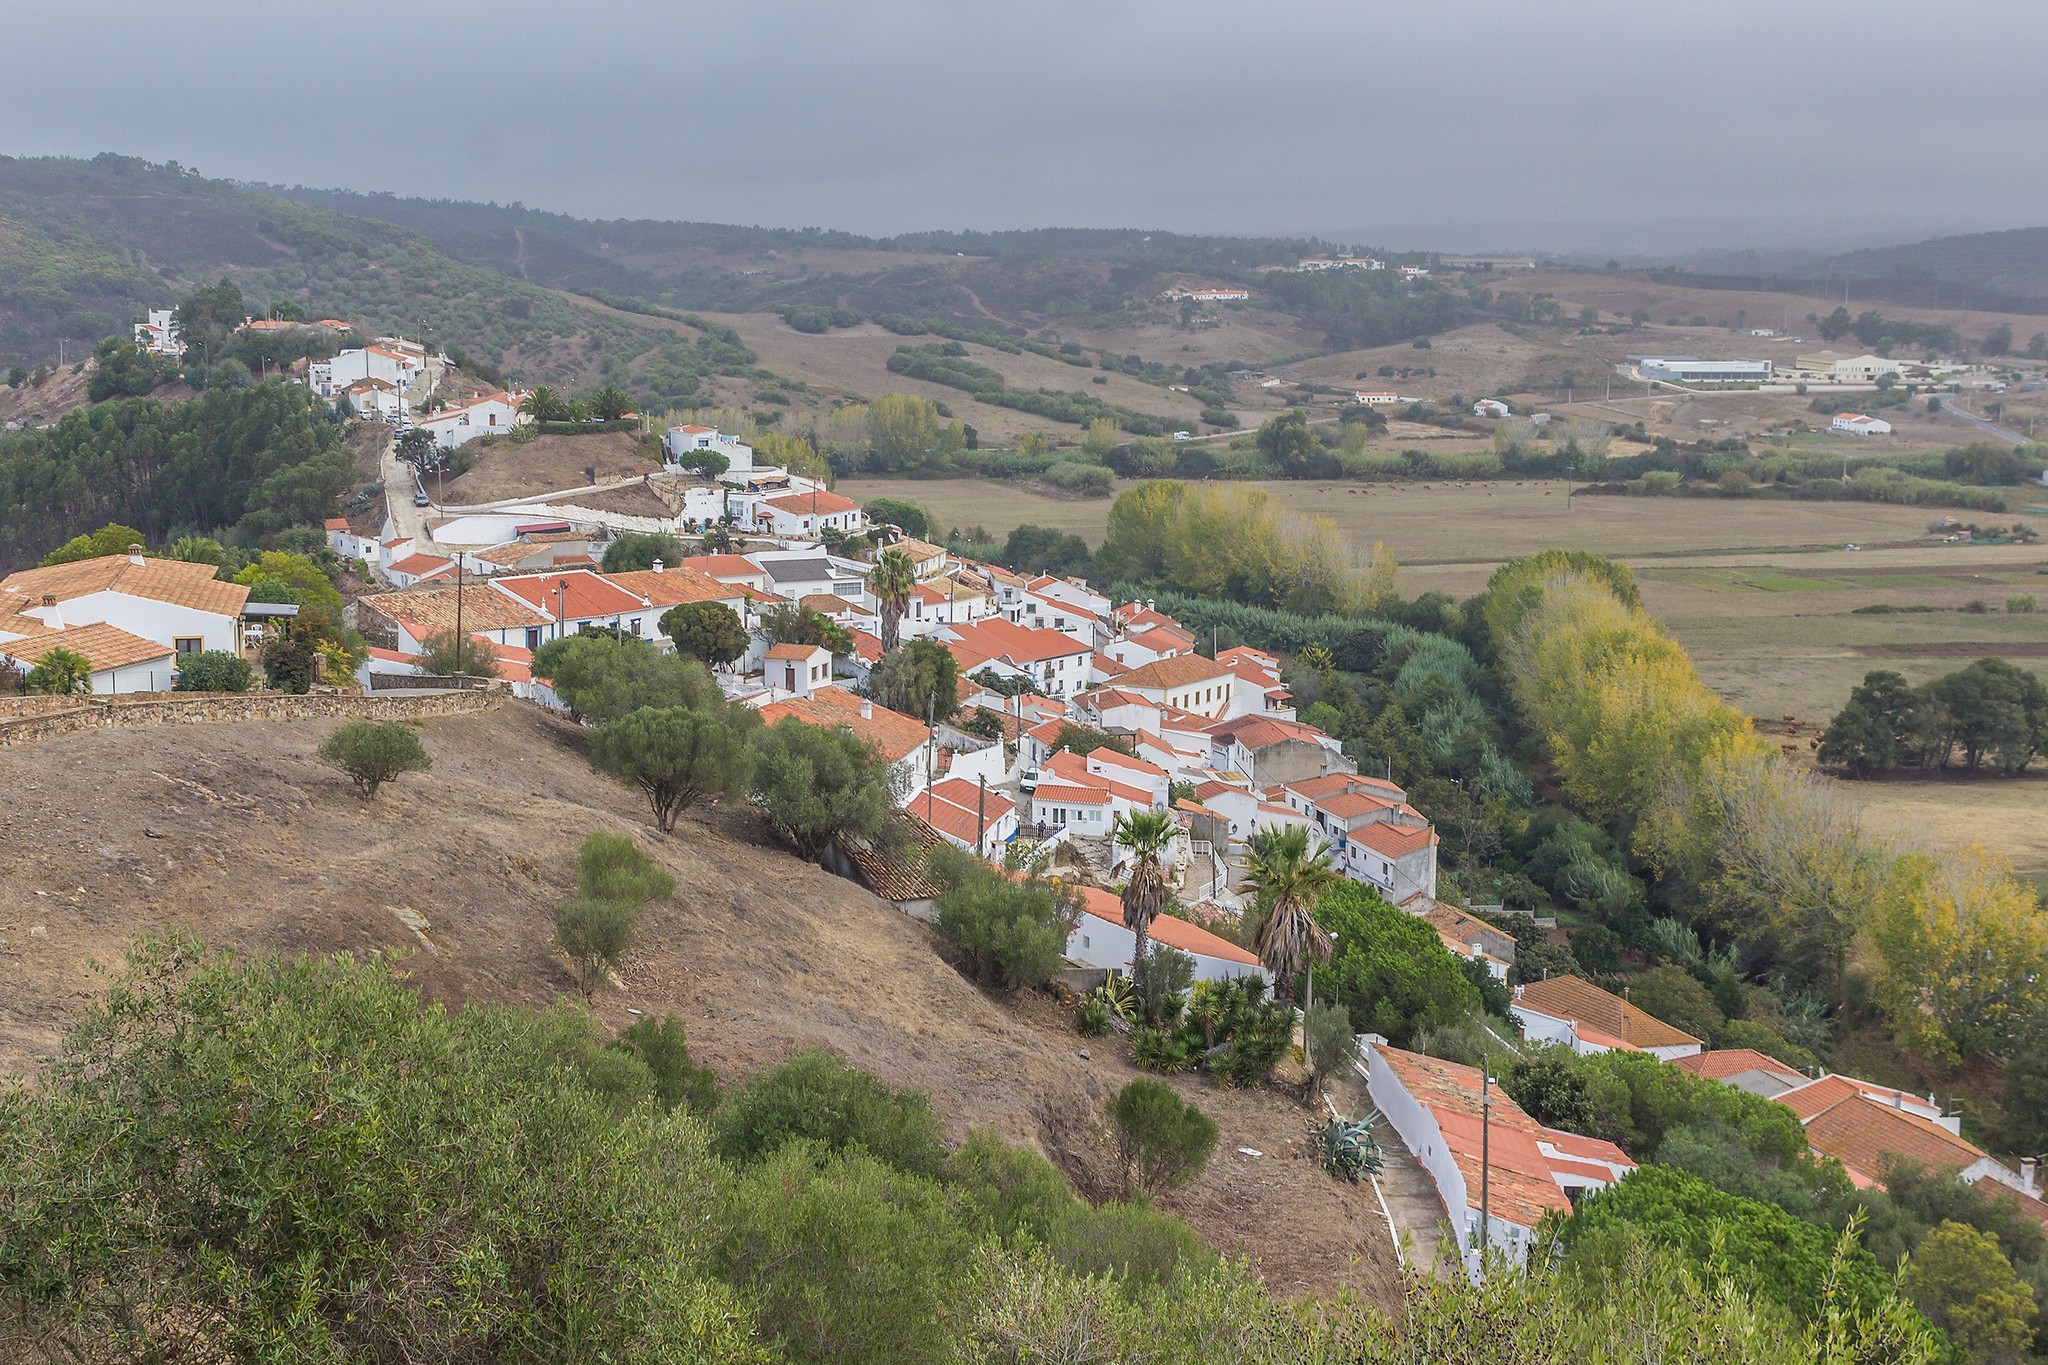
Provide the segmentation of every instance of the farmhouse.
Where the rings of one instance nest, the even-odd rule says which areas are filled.
[[[214,565],[146,558],[137,544],[126,553],[19,571],[0,581],[0,596],[24,600],[17,613],[41,620],[52,630],[102,623],[184,654],[206,650],[243,651],[243,620],[249,588],[216,579]]]
[[[1831,423],[1831,430],[1855,436],[1865,436],[1889,434],[1893,429],[1887,421],[1861,414],[1844,413],[1835,415]]]
[[[87,659],[90,693],[104,695],[170,690],[174,680],[174,650],[105,622],[17,635],[13,627],[23,619],[0,614],[0,660],[26,672],[50,651],[63,649]],[[0,599],[0,612],[5,612],[5,599]]]
[[[768,534],[781,537],[814,539],[827,529],[849,534],[865,529],[866,519],[860,505],[841,495],[823,489],[763,499],[754,509],[757,528]]]

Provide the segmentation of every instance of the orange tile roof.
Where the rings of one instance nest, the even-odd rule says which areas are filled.
[[[814,493],[795,493],[764,500],[765,505],[787,514],[800,516],[811,515],[827,516],[858,510],[859,504],[838,494],[821,490]]]
[[[1041,782],[1032,794],[1035,802],[1052,802],[1068,804],[1094,806],[1108,806],[1113,799],[1108,784],[1098,787],[1093,787]]]
[[[1018,626],[1005,620],[989,618],[980,621],[946,627],[953,637],[949,644],[957,655],[964,651],[978,656],[977,663],[996,657],[1017,665],[1091,652],[1062,633],[1047,629]]]
[[[834,840],[876,895],[892,902],[935,899],[942,891],[923,871],[922,858],[944,841],[926,822],[904,812],[894,812],[890,817],[907,835],[902,849],[879,848],[863,840],[840,836]]]
[[[1930,1120],[1874,1101],[1858,1093],[1841,1098],[1804,1121],[1809,1146],[1824,1155],[1838,1158],[1846,1167],[1876,1183],[1887,1156],[1901,1156],[1940,1170],[1960,1170],[1983,1158],[1982,1150]],[[1782,1103],[1798,1090],[1776,1098]]]
[[[1206,930],[1170,915],[1160,914],[1153,919],[1149,934],[1151,939],[1184,952],[1249,966],[1259,966],[1259,961],[1252,953]],[[1101,887],[1079,887],[1081,907],[1085,913],[1121,927],[1124,922],[1120,898]]]
[[[1586,1026],[1637,1048],[1696,1045],[1701,1041],[1578,977],[1567,975],[1524,984],[1513,1003],[1543,1014]]]
[[[1381,812],[1395,808],[1397,803],[1387,799],[1361,792],[1347,791],[1313,801],[1315,808],[1336,819],[1347,820],[1353,817]]]
[[[783,642],[771,646],[765,653],[764,658],[801,661],[811,659],[816,651],[825,647]]]
[[[331,531],[337,530],[345,532],[349,530],[349,523],[346,518],[326,518],[323,523],[323,529]]]
[[[416,577],[421,577],[452,566],[453,561],[447,558],[423,553],[415,553],[395,561],[388,566],[388,571]]]
[[[930,738],[931,731],[918,719],[875,704],[868,716],[861,715],[861,699],[837,687],[825,687],[809,696],[776,701],[760,708],[764,724],[773,725],[791,716],[806,724],[829,728],[845,728],[870,747],[886,762],[895,763],[909,756]]]
[[[1349,774],[1330,774],[1322,777],[1287,783],[1284,788],[1311,801],[1339,792],[1361,791],[1381,793],[1395,801],[1405,800],[1405,790],[1390,782]]]
[[[1348,831],[1348,838],[1390,858],[1399,858],[1437,843],[1437,836],[1433,828],[1398,825],[1388,821],[1375,821]]]
[[[986,792],[986,804],[982,805],[982,790],[978,784],[962,778],[947,778],[912,797],[906,809],[959,842],[973,847],[979,833],[983,833],[1016,810],[1015,802],[998,790],[991,789]]]
[[[88,660],[91,672],[96,673],[144,662],[170,658],[174,652],[171,648],[109,624],[96,623],[59,630],[30,634],[18,641],[0,642],[0,652],[30,664],[52,649],[63,648],[84,656]]]
[[[61,602],[106,590],[223,616],[240,616],[248,600],[248,587],[216,579],[215,566],[149,557],[137,565],[124,553],[19,571],[0,581],[0,590],[37,600],[44,595],[53,595]]]
[[[727,553],[691,556],[686,565],[692,570],[714,578],[762,578],[766,576],[766,571],[753,562],[740,555]]]
[[[742,596],[735,588],[685,567],[666,567],[660,572],[649,570],[617,572],[601,575],[609,582],[627,592],[646,599],[651,606],[664,608],[683,604],[711,601],[731,602]]]
[[[1218,678],[1230,676],[1229,669],[1213,660],[1197,655],[1178,655],[1154,661],[1118,676],[1118,686],[1127,689],[1150,688],[1166,689],[1183,687]]]
[[[2014,1202],[2025,1216],[2042,1225],[2044,1231],[2048,1231],[2048,1203],[2005,1184],[1988,1175],[1977,1177],[1972,1184],[1992,1199],[2006,1199]]]
[[[1710,1079],[1724,1080],[1731,1076],[1751,1072],[1762,1072],[1782,1078],[1796,1086],[1802,1085],[1809,1079],[1796,1069],[1754,1049],[1738,1048],[1734,1049],[1714,1049],[1690,1056],[1675,1059],[1675,1065]]]
[[[491,586],[552,617],[557,611],[556,589],[561,587],[560,614],[564,620],[580,620],[611,616],[645,610],[648,604],[636,595],[584,568],[492,579]]]
[[[358,601],[358,610],[367,609],[404,627],[416,640],[454,628],[456,620],[458,587],[440,586],[367,596]],[[462,622],[465,630],[493,630],[543,627],[551,624],[553,618],[512,597],[474,585],[462,590]]]
[[[1924,1106],[1927,1102],[1921,1097],[1877,1086],[1835,1073],[1830,1073],[1812,1081],[1802,1078],[1802,1084],[1778,1098],[1798,1113],[1802,1121],[1812,1118],[1847,1097],[1859,1095],[1890,1107],[1898,1100]]]

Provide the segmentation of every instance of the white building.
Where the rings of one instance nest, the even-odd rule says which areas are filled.
[[[101,623],[51,630],[45,628],[18,635],[17,629],[38,618],[11,617],[0,613],[0,660],[27,673],[47,653],[61,648],[86,658],[89,671],[89,690],[94,696],[169,691],[174,683],[175,655],[173,649],[112,625]]]
[[[694,425],[670,427],[663,442],[668,463],[677,464],[695,452],[711,452],[724,456],[727,461],[726,473],[744,476],[755,471],[753,448],[736,437],[712,428]]]
[[[444,449],[457,447],[479,435],[509,433],[514,426],[527,419],[519,410],[519,398],[507,391],[499,391],[445,407],[418,418],[415,425],[433,434],[438,445]]]
[[[1862,414],[1844,413],[1835,415],[1830,425],[1833,431],[1856,436],[1865,436],[1889,434],[1894,430],[1888,422]]]
[[[1496,1086],[1485,1096],[1479,1069],[1389,1047],[1378,1041],[1369,1043],[1357,1068],[1366,1078],[1371,1101],[1432,1180],[1467,1272],[1480,1274],[1482,1245],[1515,1267],[1526,1263],[1539,1223],[1548,1215],[1567,1216],[1586,1193],[1610,1187],[1635,1168],[1635,1163],[1613,1143],[1539,1125]]]
[[[866,516],[860,505],[839,494],[818,489],[761,499],[754,507],[754,521],[758,530],[772,536],[794,539],[817,539],[828,529],[850,534],[865,530]]]
[[[133,333],[136,344],[151,355],[176,357],[182,353],[182,339],[174,318],[175,309],[148,309],[145,320],[134,324]]]
[[[1167,707],[1219,720],[1231,718],[1236,705],[1237,690],[1235,676],[1227,665],[1193,654],[1162,658],[1119,675],[1113,684],[1118,690],[1138,695]]]
[[[1088,688],[1091,650],[1058,631],[1018,626],[1006,620],[993,617],[969,623],[943,625],[932,636],[954,654],[962,677],[971,677],[987,668],[1002,677],[1028,678],[1044,696],[1063,699]]]
[[[1614,1050],[1646,1052],[1668,1062],[1702,1052],[1702,1041],[1578,977],[1567,975],[1517,986],[1510,1011],[1529,1041],[1562,1045],[1583,1056]]]
[[[127,553],[20,571],[0,581],[0,603],[9,603],[12,615],[41,621],[47,630],[62,630],[104,623],[182,654],[213,650],[241,653],[248,587],[217,580],[214,565],[146,558],[139,545]]]
[[[1770,360],[1706,360],[1685,356],[1639,356],[1630,358],[1636,363],[1638,376],[1645,381],[1692,383],[1767,383],[1773,379],[1774,365]]]
[[[1078,964],[1129,974],[1135,947],[1135,936],[1123,923],[1121,903],[1117,896],[1098,887],[1078,886],[1082,918],[1068,940],[1066,958]],[[1194,960],[1194,979],[1212,981],[1254,975],[1270,979],[1270,975],[1253,954],[1173,915],[1156,915],[1149,929],[1150,940],[1189,954]]]
[[[1500,418],[1510,415],[1509,405],[1499,400],[1491,399],[1482,399],[1473,404],[1474,416]]]

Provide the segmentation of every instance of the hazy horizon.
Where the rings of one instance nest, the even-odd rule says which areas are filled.
[[[2033,97],[2032,56],[2048,29],[2038,5],[1985,0],[1965,37],[1915,45],[1911,73],[1896,72],[1897,46],[1923,16],[1901,0],[1871,0],[1854,24],[1749,0],[1685,14],[1592,0],[1538,13],[1502,0],[1468,0],[1419,14],[1308,0],[1259,8],[1138,0],[1109,12],[1069,0],[971,5],[878,0],[818,9],[772,0],[741,8],[616,2],[582,8],[569,22],[533,0],[378,6],[344,27],[321,12],[204,0],[172,10],[115,0],[99,7],[42,7],[11,18],[12,64],[0,111],[20,155],[119,151],[233,180],[508,203],[570,214],[843,229],[871,236],[947,228],[1102,227],[1321,238],[1410,248],[1670,255],[1702,250],[1835,249],[2048,223],[2048,185],[2010,173],[2010,152],[2048,134],[2048,107]]]

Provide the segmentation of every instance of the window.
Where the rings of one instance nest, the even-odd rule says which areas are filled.
[[[629,623],[630,633],[637,637],[642,634],[642,618],[632,618]]]
[[[175,653],[179,656],[183,656],[202,652],[204,648],[204,642],[202,638],[196,637],[177,637],[174,642]]]

